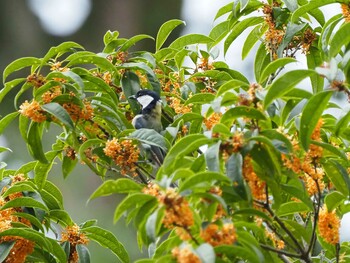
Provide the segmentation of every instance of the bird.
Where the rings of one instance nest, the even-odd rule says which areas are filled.
[[[131,99],[135,99],[141,106],[141,112],[134,117],[132,121],[132,125],[137,129],[141,129],[144,128],[148,129],[152,129],[159,133],[163,132],[163,128],[161,120],[162,112],[162,102],[160,96],[154,91],[146,89],[141,89],[136,94],[129,97]],[[149,157],[148,159],[155,165],[159,167],[163,163],[165,156],[166,152],[162,148],[152,145],[142,144],[142,149]]]

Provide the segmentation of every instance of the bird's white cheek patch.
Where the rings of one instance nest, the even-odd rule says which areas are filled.
[[[137,99],[140,104],[141,104],[143,109],[147,107],[154,99],[154,98],[149,95],[144,95],[137,98]]]

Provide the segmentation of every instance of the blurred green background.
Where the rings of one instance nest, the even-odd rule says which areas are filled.
[[[101,1],[93,0],[30,0],[0,1],[0,79],[2,84],[2,72],[7,65],[14,60],[21,57],[43,57],[51,46],[55,46],[65,41],[74,41],[84,46],[86,50],[98,53],[103,50],[103,36],[107,30],[120,31],[120,37],[128,38],[137,34],[148,34],[155,37],[159,28],[165,21],[175,18],[181,18],[182,0],[105,0]],[[128,227],[122,219],[117,224],[113,224],[113,215],[116,205],[123,197],[118,195],[96,199],[86,204],[89,197],[102,181],[88,169],[82,165],[78,165],[70,176],[64,180],[61,171],[61,164],[57,163],[49,176],[49,180],[53,181],[63,193],[65,209],[70,213],[74,221],[78,224],[90,219],[98,219],[98,225],[113,232],[124,245],[130,254],[132,262],[142,255],[137,245],[136,234],[131,223]],[[24,163],[32,160],[27,151],[26,146],[18,131],[18,123],[14,122],[0,137],[0,146],[5,146],[12,149],[14,153],[0,153],[0,160],[7,163],[9,169],[17,169]],[[112,253],[93,242],[90,242],[91,262],[119,262]],[[0,105],[0,118],[14,111],[13,99],[17,89],[6,96]],[[49,150],[55,139],[55,135],[61,130],[53,126],[44,136],[45,150]],[[138,49],[153,51],[155,43],[150,40],[145,40],[136,45]],[[174,38],[181,33],[179,29],[170,37]],[[30,98],[30,94],[22,96],[21,101]],[[144,255],[148,254],[144,251]]]

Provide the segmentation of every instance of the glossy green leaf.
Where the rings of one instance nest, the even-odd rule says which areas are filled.
[[[208,104],[212,102],[215,98],[215,95],[214,95],[210,93],[197,93],[199,94],[194,94],[193,96],[186,100],[185,104],[183,105],[194,104]]]
[[[188,189],[193,188],[205,182],[212,182],[216,181],[222,183],[230,183],[230,179],[226,176],[216,172],[201,172],[194,175],[187,179],[184,183],[180,185],[179,191],[181,192]]]
[[[207,150],[205,152],[205,157],[208,168],[209,171],[220,172],[220,164],[219,153],[220,149],[221,141],[218,141],[218,142],[214,144],[209,146]]]
[[[254,263],[260,263],[262,262],[256,254],[249,248],[244,247],[235,245],[236,246],[224,245],[219,245],[221,246],[216,246],[214,249],[217,254],[222,254],[235,258],[240,258],[246,260],[247,262]]]
[[[166,156],[163,165],[165,173],[166,172],[171,172],[173,169],[177,161],[181,160],[183,157],[195,151],[201,146],[206,144],[211,141],[205,136],[201,134],[192,134],[185,137],[180,140],[171,148]]]
[[[240,80],[234,79],[233,79],[226,82],[222,85],[220,87],[217,92],[217,97],[223,95],[224,93],[233,89],[237,89],[239,87],[247,87],[250,85]]]
[[[72,157],[64,156],[62,162],[62,173],[64,178],[67,178],[68,176],[73,170],[78,162],[78,160],[77,158],[73,159]]]
[[[18,216],[16,217],[27,219],[32,225],[36,227],[43,233],[45,232],[42,222],[36,217],[28,213],[21,212],[17,212],[12,215]]]
[[[309,50],[309,53],[306,55],[308,68],[313,69],[314,69],[322,64],[323,62],[321,55],[321,52],[316,48],[311,46]],[[321,76],[317,75],[314,75],[310,76],[310,78],[311,83],[313,92],[314,94],[319,92],[323,90],[324,84],[324,78]]]
[[[216,41],[209,44],[208,45],[209,48],[213,47],[219,43],[227,34],[229,30],[230,21],[226,21],[226,20],[219,23],[212,28],[209,34],[209,37]]]
[[[42,234],[30,228],[11,228],[0,232],[0,237],[9,236],[18,236],[35,242],[37,244],[36,245],[40,246],[49,251],[51,251],[50,247],[51,248],[52,248],[50,242],[47,241],[46,237]]]
[[[217,262],[215,260],[216,256],[213,248],[210,244],[206,243],[204,243],[197,247],[195,251],[201,260],[202,263],[213,263]]]
[[[297,84],[304,79],[316,73],[314,70],[299,69],[301,70],[295,70],[287,72],[283,75],[274,81],[268,88],[268,90],[264,100],[264,105],[265,109],[276,99],[281,97],[295,87],[296,83]]]
[[[297,60],[293,58],[287,57],[283,58],[279,58],[275,60],[269,64],[267,66],[262,72],[259,79],[258,83],[263,83],[270,75],[276,73],[276,72],[279,68],[283,68],[285,66],[290,63],[297,62]]]
[[[341,136],[344,131],[348,126],[350,122],[350,111],[349,111],[337,121],[334,132],[336,136]],[[1,128],[1,123],[0,126]]]
[[[103,196],[107,196],[116,193],[126,193],[137,192],[141,191],[142,187],[142,185],[138,184],[135,182],[129,179],[125,178],[119,178],[121,179],[113,180],[108,180],[98,187],[90,197],[89,200],[95,199],[95,198]]]
[[[350,181],[348,173],[346,169],[341,165],[337,162],[332,160],[328,160],[322,164],[327,176],[331,181],[337,190],[345,196],[349,196],[350,186]]]
[[[143,128],[141,129],[136,130],[129,135],[128,138],[133,139],[135,139],[141,142],[149,145],[153,145],[161,148],[166,151],[170,148],[170,143],[166,140],[167,139],[157,132],[155,131],[156,130]]]
[[[48,210],[46,206],[40,202],[30,197],[18,197],[18,198],[8,201],[6,204],[1,207],[1,211],[2,210],[13,207],[28,207],[39,208],[45,211],[47,211]]]
[[[44,57],[42,61],[43,65],[45,63],[55,56],[58,57],[65,53],[69,51],[74,52],[72,51],[76,51],[76,49],[84,49],[82,46],[74,42],[70,41],[62,43],[60,45],[53,47],[50,48],[50,49]]]
[[[99,67],[104,70],[107,70],[111,72],[115,72],[117,70],[116,69],[112,63],[108,60],[106,58],[95,55],[82,55],[84,56],[80,56],[70,61],[67,65],[67,67],[71,67],[78,64],[93,64]]]
[[[5,262],[5,261],[11,250],[16,242],[17,241],[5,241],[0,244],[0,262]]]
[[[46,237],[46,241],[50,244],[51,248],[51,249],[47,251],[53,254],[52,255],[56,257],[58,261],[58,262],[65,263],[66,263],[67,259],[66,253],[57,241],[56,239],[51,239],[53,238]]]
[[[157,34],[156,41],[156,51],[158,51],[163,45],[170,34],[174,29],[180,25],[184,24],[185,26],[185,22],[181,20],[176,19],[172,19],[164,23],[160,28]]]
[[[329,53],[330,57],[335,57],[340,51],[342,47],[343,46],[347,46],[350,42],[350,34],[347,33],[350,31],[350,25],[349,23],[345,23],[336,31],[330,42],[330,44]]]
[[[90,253],[86,246],[85,246],[81,244],[77,244],[76,246],[76,250],[78,254],[79,259],[79,263],[90,263]]]
[[[309,211],[311,210],[310,207],[305,204],[301,202],[285,202],[287,203],[283,203],[278,210],[277,213],[278,216],[284,216],[296,213],[299,213]]]
[[[88,165],[90,169],[96,173],[98,175],[100,175],[100,173],[94,166],[91,162],[91,160],[86,156],[85,151],[90,148],[99,147],[105,144],[105,141],[98,139],[90,139],[86,141],[80,146],[78,153],[82,161],[84,161],[86,165]]]
[[[223,123],[232,123],[232,121],[238,118],[244,117],[254,119],[262,120],[266,120],[266,116],[260,111],[254,108],[246,106],[239,106],[232,108],[227,111],[223,114],[221,119],[220,122]]]
[[[109,249],[117,256],[119,260],[126,263],[130,262],[129,256],[123,245],[120,242],[112,233],[106,230],[96,226],[93,226],[82,229],[82,230],[87,236],[90,239],[95,241],[101,245],[102,246]]]
[[[262,72],[270,62],[270,55],[267,51],[264,43],[261,43],[256,53],[254,63],[254,71],[255,79],[258,80],[259,80]]]
[[[250,32],[245,41],[243,45],[242,52],[242,60],[244,60],[247,56],[254,46],[258,41],[260,39],[264,32],[261,25],[258,25]]]
[[[332,211],[335,209],[346,200],[346,196],[344,196],[341,192],[335,191],[326,195],[325,199],[325,203],[328,211]]]
[[[42,108],[43,109],[54,116],[59,120],[68,128],[73,130],[74,129],[74,125],[72,120],[70,116],[66,110],[59,104],[54,102],[46,104],[45,104],[41,106]]]
[[[181,49],[189,45],[198,44],[207,44],[213,42],[214,40],[207,36],[200,34],[187,34],[189,35],[182,36],[173,41],[169,46],[169,48],[176,49]]]
[[[42,60],[34,57],[24,57],[16,60],[11,63],[4,69],[3,74],[3,83],[5,83],[6,78],[12,73],[19,70],[23,69],[23,68],[41,64]]]
[[[26,81],[26,78],[18,78],[4,84],[4,86],[0,91],[0,103],[6,95],[7,94],[14,88],[23,82]]]
[[[3,199],[4,198],[10,195],[15,193],[27,191],[30,192],[36,192],[36,188],[34,184],[32,182],[28,181],[21,181],[23,182],[18,182],[13,185],[5,191],[2,195]]]
[[[54,162],[56,155],[57,157],[58,152],[52,151],[45,153],[45,160],[47,160],[47,162],[46,163],[38,162],[35,167],[34,170],[34,179],[35,183],[38,187],[40,190],[45,185],[48,174],[50,172]]]
[[[2,134],[5,129],[19,114],[18,112],[15,112],[11,113],[0,119],[0,134]]]
[[[53,219],[55,221],[60,224],[62,224],[65,226],[72,226],[74,223],[67,211],[59,209],[52,209],[54,210],[50,210],[48,214],[49,218]]]
[[[287,26],[286,31],[283,38],[281,43],[278,47],[277,52],[277,54],[279,58],[283,57],[283,53],[285,49],[290,43],[295,35],[300,31],[305,28],[306,24],[307,23],[297,23],[299,24],[288,23]]]
[[[28,133],[27,140],[28,138],[27,145],[30,153],[34,158],[42,163],[48,163],[48,162],[44,153],[42,143],[42,133],[43,127],[42,123],[32,122],[29,128]]]
[[[303,186],[302,188],[301,184],[299,188],[298,187],[287,184],[281,184],[280,186],[282,190],[283,191],[292,196],[295,197],[301,201],[311,209],[313,209],[313,204],[307,192]]]
[[[238,22],[232,29],[230,34],[227,37],[224,43],[224,53],[226,54],[229,48],[232,44],[235,39],[246,29],[251,26],[253,26],[261,23],[265,20],[261,17],[259,17],[253,16],[255,17],[250,17]]]
[[[309,147],[310,142],[311,138],[311,135],[324,110],[326,109],[328,102],[333,92],[331,91],[324,91],[317,94],[310,98],[310,99],[306,104],[302,112],[300,123],[300,138],[301,144],[306,152]]]
[[[239,153],[233,153],[228,159],[226,163],[226,174],[230,179],[232,182],[233,187],[235,191],[243,200],[247,200],[248,198],[242,171],[243,163],[243,159],[241,154]]]
[[[140,34],[142,35],[137,35],[132,37],[129,39],[121,46],[119,50],[122,51],[127,51],[130,47],[134,45],[141,40],[146,39],[150,39],[154,40],[154,38],[150,36],[145,34]]]
[[[320,146],[325,150],[322,154],[326,157],[330,155],[334,157],[334,155],[344,160],[345,161],[349,160],[343,150],[339,147],[333,146],[332,144],[323,142],[321,141],[317,141],[311,140],[311,142],[310,143],[315,145]]]

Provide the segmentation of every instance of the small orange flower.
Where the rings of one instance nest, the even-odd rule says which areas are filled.
[[[32,74],[27,77],[27,82],[31,83],[35,88],[38,88],[42,86],[46,83],[45,77],[43,75],[35,73]]]
[[[174,258],[175,258],[177,263],[200,263],[201,261],[199,257],[195,254],[193,252],[189,247],[185,247],[181,249],[178,247],[177,247],[172,250],[172,254]]]
[[[82,109],[80,106],[73,103],[65,103],[62,105],[65,110],[67,111],[73,121],[82,120],[91,120],[94,115],[94,110],[89,101],[84,101],[84,106]]]
[[[181,100],[175,97],[170,97],[169,99],[170,103],[169,107],[173,108],[176,114],[184,114],[192,111],[191,106],[189,105],[184,106],[186,105],[181,104]]]
[[[42,100],[45,104],[50,103],[53,99],[62,94],[62,91],[60,86],[56,86],[52,88],[48,91],[43,94],[41,98],[42,98]]]
[[[243,175],[249,186],[251,190],[253,197],[257,200],[263,201],[266,200],[266,196],[265,189],[266,183],[259,178],[255,172],[253,166],[251,157],[247,156],[244,160],[243,165]]]
[[[279,239],[279,238],[276,237],[275,233],[270,231],[266,229],[265,232],[266,237],[271,240],[274,245],[277,249],[282,249],[286,246],[285,245],[284,241]]]
[[[35,100],[29,103],[27,100],[20,106],[20,108],[19,112],[24,116],[30,118],[32,121],[37,122],[44,122],[46,119],[46,115],[44,115],[45,111],[41,109],[40,104]]]
[[[345,4],[341,4],[342,13],[344,18],[347,23],[350,22],[350,6],[349,2],[348,4],[343,3]]]
[[[201,230],[201,234],[200,235],[204,241],[210,244],[215,247],[215,246],[224,245],[229,245],[233,244],[236,240],[237,239],[235,229],[232,223],[228,223],[223,225],[220,230],[218,225],[212,223],[207,226],[204,230]]]
[[[222,114],[223,113],[219,113],[213,112],[215,113],[212,113],[209,117],[204,119],[204,123],[207,129],[207,130],[211,130],[214,125],[220,122],[220,121]]]
[[[335,245],[335,244],[339,243],[339,238],[340,220],[338,216],[336,214],[334,209],[332,212],[329,212],[326,206],[323,206],[320,211],[319,213],[319,217],[318,226],[320,236],[324,239],[327,243]]]
[[[67,226],[64,232],[62,233],[61,242],[69,242],[71,247],[70,252],[69,259],[68,257],[68,262],[72,263],[76,263],[79,259],[78,254],[76,250],[76,246],[79,244],[84,244],[84,245],[88,244],[89,240],[84,233],[81,232],[79,226],[75,224],[71,226]]]

